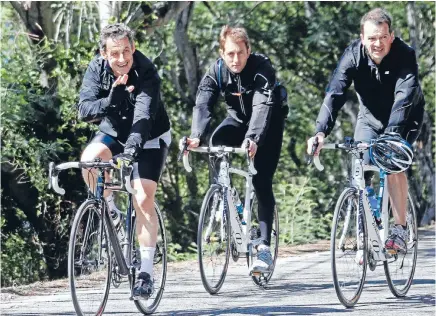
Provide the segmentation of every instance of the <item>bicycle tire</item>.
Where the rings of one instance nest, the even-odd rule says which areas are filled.
[[[102,218],[98,204],[98,201],[89,199],[82,203],[75,215],[71,230],[69,245],[68,260],[68,273],[70,290],[74,307],[77,315],[94,315],[99,316],[103,314],[108,298],[111,280],[111,255],[107,224]],[[88,294],[89,291],[95,291],[97,287],[95,283],[101,278],[105,278],[102,286],[103,293],[97,304],[89,312],[87,308],[91,302],[87,297],[98,297],[94,293]],[[84,285],[77,284],[82,281],[82,276],[92,276],[89,281],[83,283]],[[93,241],[97,241],[97,245],[92,244]],[[103,203],[103,207],[107,207],[104,201]],[[81,299],[83,293],[85,300]],[[95,254],[98,258],[92,258]],[[82,221],[86,221],[86,226]],[[75,246],[80,246],[79,250]],[[78,254],[80,257],[76,258]]]
[[[134,304],[135,304],[137,308],[142,314],[147,315],[154,313],[158,307],[160,302],[161,301],[165,286],[167,270],[167,247],[166,234],[164,222],[163,218],[158,205],[155,202],[154,208],[157,215],[159,228],[157,241],[153,265],[153,278],[154,286],[155,290],[151,297],[147,300],[134,300]],[[135,245],[131,245],[132,252],[135,251]],[[135,231],[133,241],[137,238]],[[132,278],[129,278],[132,287],[135,285],[131,283]],[[159,263],[162,263],[161,268],[159,264]]]
[[[346,188],[341,194],[336,204],[332,223],[331,242],[330,248],[331,252],[331,264],[334,286],[339,301],[347,308],[353,307],[358,301],[362,292],[365,281],[367,268],[367,236],[366,223],[362,208],[360,214],[360,221],[357,217],[360,201],[357,189],[353,188]],[[342,280],[341,276],[343,269],[342,265],[349,263],[357,272],[355,275],[357,281],[353,282],[344,282],[352,278],[348,275]],[[361,240],[359,241],[359,221],[361,224]],[[344,220],[343,228],[340,225],[340,220]],[[344,264],[341,262],[344,258]],[[345,231],[344,227],[348,227]]]
[[[197,238],[197,247],[198,257],[201,279],[204,287],[209,294],[216,294],[220,290],[224,282],[228,268],[230,253],[230,223],[228,209],[228,204],[225,197],[227,188],[223,188],[219,185],[213,184],[207,192],[203,201],[200,213]],[[214,258],[218,258],[218,254],[225,253],[224,262],[222,269],[218,274],[218,278],[216,282],[208,279],[203,251],[207,250],[213,251],[217,256]],[[219,224],[220,232],[212,236],[212,232],[205,238],[203,238],[203,234],[207,219],[209,223],[212,230],[214,222]],[[223,203],[222,214],[220,214],[220,203]],[[212,247],[216,246],[219,241],[222,243],[215,249]],[[212,272],[213,276],[215,275],[215,271]],[[209,209],[214,213],[209,213]],[[224,232],[224,236],[220,235]]]
[[[408,197],[407,221],[408,233],[407,250],[405,254],[396,254],[393,258],[389,258],[388,260],[383,262],[386,277],[388,285],[393,295],[397,297],[404,297],[409,290],[412,284],[416,266],[418,246],[418,232],[416,212],[413,201],[409,192]],[[397,269],[404,270],[404,264],[406,260],[406,265],[410,265],[410,272],[405,280],[394,280],[394,276],[392,275]],[[389,205],[389,214],[392,214],[392,209]],[[401,270],[401,275],[404,273]]]

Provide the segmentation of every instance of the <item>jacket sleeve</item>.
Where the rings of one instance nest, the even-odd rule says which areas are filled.
[[[395,98],[387,128],[386,127],[386,132],[395,132],[402,134],[408,118],[415,105],[419,103],[422,98],[422,93],[418,79],[418,67],[414,51],[412,51],[407,59],[407,63],[399,73],[396,83],[395,90]]]
[[[79,119],[86,121],[94,121],[99,120],[105,116],[106,109],[110,103],[110,99],[111,95],[105,98],[99,98],[101,84],[100,79],[97,68],[99,67],[96,61],[92,61],[89,65],[86,71],[80,90],[79,95],[78,112]]]
[[[197,92],[195,105],[193,109],[193,115],[191,129],[191,133],[190,138],[197,138],[201,139],[204,135],[206,130],[208,129],[211,118],[211,113],[212,109],[217,102],[219,95],[220,90],[218,85],[217,78],[217,67],[215,62],[209,69],[202,79],[199,85]]]
[[[347,92],[352,82],[356,72],[356,62],[353,55],[351,46],[346,50],[339,61],[337,66],[327,87],[325,97],[316,121],[316,133],[321,132],[325,133],[326,137],[330,133],[334,126],[339,111],[346,102]]]
[[[154,122],[160,100],[160,91],[161,81],[154,66],[151,66],[144,72],[142,82],[138,85],[139,89],[136,98],[133,121],[131,130],[127,140],[124,152],[134,155],[138,152],[138,149],[142,148],[145,142],[148,140],[149,134]]]
[[[276,80],[275,71],[269,61],[261,64],[256,72],[254,76],[254,84],[253,88],[254,90],[252,107],[253,105],[252,115],[250,120],[248,129],[244,138],[249,138],[260,145],[262,144],[270,122],[273,106],[278,103],[274,98],[274,89]]]

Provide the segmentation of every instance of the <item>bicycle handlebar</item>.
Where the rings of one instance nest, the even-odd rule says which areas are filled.
[[[180,150],[183,155],[183,165],[187,172],[192,172],[192,168],[189,163],[188,155],[189,151],[203,153],[225,153],[246,154],[248,162],[248,168],[251,174],[253,175],[257,174],[257,170],[255,169],[253,159],[249,158],[248,153],[248,148],[246,149],[235,147],[216,146],[210,147],[202,146],[204,147],[199,147],[188,149],[186,145],[182,143],[180,146]]]
[[[346,150],[363,151],[367,150],[372,146],[370,143],[362,142],[356,142],[354,143],[330,143],[324,144],[320,151],[320,154],[322,149],[341,149]],[[324,170],[324,166],[322,165],[320,161],[319,155],[313,156],[313,162],[315,166],[319,171],[323,171]]]
[[[132,188],[130,181],[130,177],[133,167],[131,166],[123,168],[118,169],[108,162],[91,161],[93,162],[70,162],[62,163],[56,166],[53,161],[49,163],[49,189],[53,188],[54,191],[61,195],[65,195],[65,190],[59,186],[58,177],[60,171],[73,168],[83,169],[84,168],[95,168],[110,169],[119,170],[121,179],[125,179],[123,180],[120,189],[122,191],[124,187],[128,193],[132,194],[136,194],[136,190]]]

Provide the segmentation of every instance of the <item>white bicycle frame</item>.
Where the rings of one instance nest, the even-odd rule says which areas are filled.
[[[251,242],[249,234],[251,226],[251,200],[253,197],[254,191],[253,193],[252,177],[257,173],[251,159],[248,167],[249,171],[248,172],[244,170],[231,167],[227,159],[223,159],[220,163],[220,169],[218,177],[218,184],[225,188],[226,195],[223,202],[225,203],[223,206],[228,205],[229,210],[231,238],[236,246],[237,253],[246,253]],[[245,225],[242,224],[237,211],[233,200],[231,191],[230,174],[236,174],[245,178],[245,200],[243,213],[243,217],[246,223]],[[247,153],[245,149],[229,147],[218,146],[214,147],[199,147],[190,149],[190,151],[205,153],[228,153],[245,154]],[[189,164],[188,154],[183,154],[183,160],[184,166],[187,171],[191,173],[192,169]],[[209,236],[212,229],[212,221],[210,221],[206,230],[206,236]],[[225,237],[224,230],[225,228],[222,220],[220,221],[221,229],[221,238]],[[210,218],[222,216],[222,213],[218,214],[212,213]],[[215,212],[221,208],[219,206],[213,208],[212,212]]]
[[[384,242],[388,237],[389,210],[388,209],[389,195],[387,182],[388,180],[385,175],[385,179],[384,188],[380,188],[379,196],[382,196],[381,212],[383,228],[379,229],[372,212],[369,201],[367,192],[365,188],[364,172],[371,171],[380,172],[379,168],[373,165],[369,165],[364,163],[362,158],[356,158],[353,160],[352,173],[352,187],[354,187],[358,190],[359,196],[362,196],[362,204],[366,221],[368,240],[367,238],[368,251],[370,251],[374,260],[379,261],[385,261],[390,258],[390,256],[385,249]],[[344,226],[344,230],[339,243],[341,245],[345,236],[349,222],[350,214],[350,210],[347,210]],[[322,149],[332,149],[345,148],[347,147],[336,144],[324,144]],[[319,156],[314,156],[314,163],[317,169],[321,171],[324,169],[319,160]],[[356,219],[356,227],[359,227],[358,222],[361,210],[359,200],[358,213]],[[367,150],[369,144],[361,143],[361,151]]]

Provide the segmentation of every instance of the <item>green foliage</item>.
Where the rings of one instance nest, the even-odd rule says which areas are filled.
[[[2,253],[1,251],[2,270],[1,272],[2,284],[8,285],[25,283],[39,280],[44,277],[44,271],[46,267],[43,256],[41,254],[42,250],[36,241],[37,236],[28,225],[18,232],[13,232],[6,234],[1,234]],[[16,215],[22,220],[26,218],[24,214],[21,210],[17,209]],[[6,224],[6,220],[3,216],[1,219],[1,230]]]
[[[282,243],[300,243],[320,238],[329,238],[330,224],[336,197],[347,183],[347,157],[337,152],[323,152],[322,159],[326,171],[321,173],[305,163],[306,140],[314,133],[314,123],[324,96],[324,89],[345,47],[359,36],[359,22],[362,15],[376,5],[371,2],[194,2],[187,30],[198,64],[195,69],[187,68],[175,44],[175,20],[159,27],[150,35],[142,29],[157,18],[152,12],[132,25],[137,34],[137,48],[154,61],[162,79],[162,97],[171,120],[173,140],[157,194],[157,200],[164,214],[171,261],[195,258],[198,215],[203,197],[209,185],[207,161],[205,155],[191,154],[190,160],[196,171],[188,175],[177,161],[178,140],[189,133],[195,96],[190,95],[185,71],[197,71],[200,79],[210,64],[218,58],[218,35],[223,24],[240,24],[247,28],[253,51],[263,53],[270,57],[277,71],[277,78],[288,87],[290,110],[286,123],[281,157],[274,180],[274,190],[280,215],[280,239]],[[33,44],[27,39],[25,26],[17,17],[9,3],[2,3],[1,52],[1,134],[2,198],[1,231],[2,285],[29,282],[47,275],[50,279],[66,275],[66,253],[70,223],[75,210],[85,197],[86,190],[78,171],[61,174],[60,182],[67,192],[62,198],[47,189],[47,169],[49,162],[77,161],[83,148],[96,130],[96,126],[77,121],[77,96],[86,67],[97,49],[97,15],[93,2],[52,2],[54,10],[73,10],[70,31],[65,33],[65,14],[58,40],[44,39],[41,43]],[[426,96],[427,110],[434,125],[435,108],[434,47],[434,4],[426,2],[415,2],[420,42],[419,64],[422,87]],[[389,10],[394,18],[394,32],[410,42],[406,2],[383,2],[376,4]],[[342,110],[329,141],[337,141],[353,133],[352,117]],[[123,20],[132,13],[135,5],[124,1],[113,21]],[[215,127],[225,116],[225,105],[216,106],[211,128]],[[357,98],[350,92],[349,102],[352,109],[357,111]],[[116,201],[122,208],[127,205],[123,196]],[[86,18],[79,19],[81,10],[87,14]]]
[[[191,244],[187,249],[183,248],[180,244],[176,243],[169,243],[167,247],[167,253],[169,262],[173,261],[177,261],[192,260],[196,258],[197,258],[197,248],[195,243],[191,243]]]

